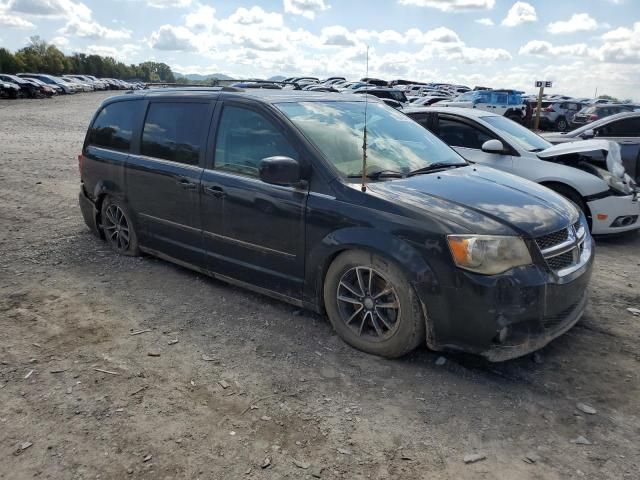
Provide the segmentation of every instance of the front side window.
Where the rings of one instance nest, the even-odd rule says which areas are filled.
[[[90,129],[89,138],[89,144],[94,146],[121,151],[129,151],[136,118],[137,118],[141,107],[141,102],[137,101],[124,101],[122,102],[112,103],[104,107],[99,113]]]
[[[144,126],[141,147],[141,154],[148,156],[190,165],[198,165],[204,140],[204,135],[209,125],[207,113],[209,108],[208,104],[183,102],[181,103],[152,103],[149,108]]]
[[[261,160],[273,156],[285,156],[296,159],[298,155],[288,141],[273,123],[257,112],[244,108],[232,106],[225,106],[218,127],[215,154],[215,168],[257,177]]]
[[[459,155],[424,128],[405,115],[392,108],[380,103],[369,102],[367,106],[367,173],[371,174],[382,170],[390,170],[406,173],[438,163],[461,165],[466,163]],[[365,102],[348,101],[302,102],[280,103],[276,105],[321,152],[327,161],[331,162],[342,175],[348,177],[361,175],[363,159],[363,138],[365,122]]]
[[[481,130],[465,123],[456,120],[448,119],[440,119],[438,123],[438,136],[446,143],[451,146],[475,149],[480,149],[485,142],[493,138]]]

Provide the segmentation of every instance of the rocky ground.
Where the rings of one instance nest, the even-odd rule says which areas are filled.
[[[587,315],[575,328],[532,357],[495,365],[466,355],[441,355],[422,348],[402,360],[388,361],[353,350],[338,339],[325,318],[225,284],[153,258],[125,258],[114,255],[106,245],[88,233],[77,206],[78,177],[77,158],[89,119],[106,94],[94,93],[44,100],[0,101],[0,479],[42,478],[47,479],[234,479],[311,478],[334,479],[640,479],[640,318],[626,309],[640,306],[640,234],[599,241]],[[465,456],[477,454],[483,459],[466,464]]]

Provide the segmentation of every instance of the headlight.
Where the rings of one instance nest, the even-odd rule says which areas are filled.
[[[468,235],[447,235],[448,243],[455,262],[458,267],[475,272],[488,275],[502,273],[514,267],[532,264],[532,258],[524,241],[520,237],[506,236]]]
[[[624,195],[628,195],[632,193],[633,189],[625,179],[615,176],[608,171],[598,167],[594,167],[599,175],[607,184],[610,188],[616,192]]]

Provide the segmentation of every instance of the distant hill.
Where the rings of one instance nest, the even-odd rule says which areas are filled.
[[[235,78],[221,73],[205,74],[206,75],[197,74],[186,74],[176,73],[177,77],[182,77],[192,81],[204,81],[212,79],[225,80],[232,80]]]
[[[285,80],[287,77],[281,75],[277,75],[268,78],[269,81],[277,81],[277,82]]]

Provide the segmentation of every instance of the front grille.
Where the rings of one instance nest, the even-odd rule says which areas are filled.
[[[565,253],[546,259],[547,263],[552,270],[557,271],[566,268],[574,264],[574,259],[573,255],[575,248]]]
[[[568,239],[568,231],[565,227],[565,229],[557,231],[547,235],[540,237],[536,238],[536,242],[538,246],[541,250],[545,250],[549,248],[553,247],[564,242]]]
[[[584,241],[585,229],[579,220],[567,228],[536,238],[535,240],[549,268],[553,271],[557,273],[577,265],[580,261],[582,253],[584,249]],[[581,236],[577,236],[580,232]]]

